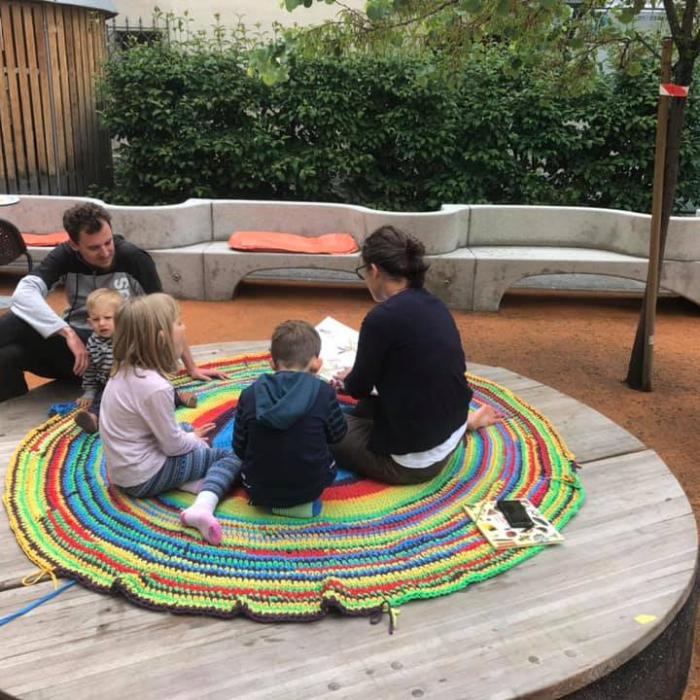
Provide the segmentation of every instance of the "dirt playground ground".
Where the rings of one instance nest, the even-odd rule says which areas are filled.
[[[639,314],[639,298],[517,293],[506,296],[499,313],[454,313],[469,361],[504,367],[542,382],[600,411],[658,452],[685,489],[696,513],[700,517],[700,470],[697,463],[700,452],[700,308],[679,299],[661,299],[659,307],[654,364],[654,390],[650,393],[635,392],[623,384]],[[191,344],[267,339],[277,323],[290,318],[303,318],[315,324],[328,315],[356,328],[373,304],[366,290],[351,288],[314,288],[271,285],[244,286],[236,300],[227,302],[182,302],[183,317]],[[691,679],[684,700],[700,700],[700,664],[696,653],[691,671]],[[14,278],[0,276],[0,294],[10,294]],[[59,310],[65,299],[55,292],[50,301]],[[696,652],[700,629],[696,624]]]

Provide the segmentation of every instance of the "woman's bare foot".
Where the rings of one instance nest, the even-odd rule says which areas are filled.
[[[502,417],[492,406],[485,404],[474,411],[469,413],[467,423],[467,431],[473,431],[482,428],[488,427],[500,421]]]

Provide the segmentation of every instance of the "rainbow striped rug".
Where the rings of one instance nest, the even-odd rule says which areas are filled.
[[[466,448],[460,448],[447,468],[432,482],[416,486],[391,487],[341,472],[333,486],[324,491],[322,515],[309,521],[274,516],[251,506],[240,489],[222,503],[217,512],[225,531],[222,546],[207,545],[195,531],[181,528],[178,513],[194,496],[177,490],[153,499],[133,499],[107,485],[100,438],[83,433],[73,425],[72,416],[55,416],[26,437],[13,456],[7,476],[4,503],[19,544],[35,565],[102,592],[120,593],[137,604],[153,609],[227,617],[242,614],[261,621],[317,619],[333,608],[352,615],[376,613],[413,600],[445,595],[500,573],[535,555],[541,548],[493,550],[465,513],[464,506],[490,496],[529,498],[560,530],[582,505],[584,497],[572,457],[549,422],[511,392],[483,378],[469,376],[475,391],[475,404],[489,403],[504,415],[504,422],[471,435]],[[260,374],[269,370],[267,353],[229,359],[213,364],[229,374],[229,380],[198,387],[199,407],[179,410],[178,419],[194,424],[216,422],[216,446],[230,446],[237,396]],[[188,386],[184,377],[175,384]]]

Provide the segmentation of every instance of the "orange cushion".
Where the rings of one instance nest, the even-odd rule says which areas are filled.
[[[330,233],[315,237],[308,237],[296,234],[264,231],[236,231],[230,237],[228,242],[231,249],[245,251],[326,254],[348,254],[356,252],[360,248],[350,233]]]
[[[63,230],[46,234],[28,233],[23,232],[21,235],[27,246],[39,246],[44,247],[49,246],[53,246],[69,241],[69,236],[67,232]]]

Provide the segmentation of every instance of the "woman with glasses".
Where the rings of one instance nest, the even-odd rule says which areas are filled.
[[[468,430],[490,425],[498,419],[493,409],[485,406],[469,415],[469,404],[472,392],[465,378],[466,365],[459,332],[449,311],[443,302],[423,288],[428,265],[424,259],[424,245],[415,238],[391,226],[383,226],[368,237],[362,247],[362,265],[355,270],[365,283],[378,305],[364,318],[360,332],[356,359],[353,368],[336,376],[336,387],[360,401],[353,415],[348,416],[347,437],[331,448],[340,467],[389,484],[413,484],[430,480],[442,470]]]

